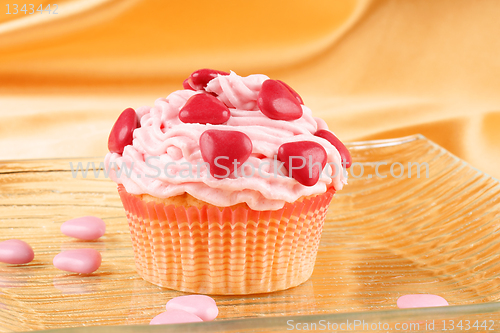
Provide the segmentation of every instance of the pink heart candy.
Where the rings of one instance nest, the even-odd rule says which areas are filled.
[[[139,125],[136,113],[133,108],[126,108],[120,115],[114,125],[110,133],[108,140],[108,151],[115,153],[122,154],[125,146],[132,144],[133,138],[133,131],[140,126]]]
[[[219,311],[214,299],[208,296],[202,295],[188,295],[176,297],[170,300],[166,305],[166,310],[182,310],[193,314],[200,318],[204,321],[210,321],[216,318]]]
[[[218,124],[224,124],[230,117],[230,112],[226,105],[218,99],[212,95],[204,93],[200,94],[197,94],[188,99],[184,106],[181,109],[179,113],[179,118],[183,123]]]
[[[97,251],[93,249],[87,248],[85,249],[80,249],[65,251],[58,254],[54,257],[53,261],[53,265],[60,270],[77,273],[87,274],[91,273],[95,271],[100,267],[102,259],[101,254]]]
[[[199,69],[191,74],[188,79],[188,82],[191,87],[195,90],[200,90],[204,89],[211,80],[215,78],[219,75],[230,75],[227,72],[210,69]]]
[[[174,324],[200,322],[204,321],[192,313],[181,310],[169,310],[162,313],[153,318],[150,322],[150,326],[151,325]]]
[[[304,104],[302,99],[300,95],[290,86],[286,83],[280,80],[275,80],[285,86],[294,96],[299,102],[299,103],[303,105]]]
[[[286,86],[275,80],[266,80],[262,85],[257,101],[259,108],[264,115],[271,119],[278,120],[295,120],[300,118],[303,113],[301,106],[298,100]]]
[[[314,186],[318,181],[327,161],[327,154],[325,149],[318,143],[310,141],[299,141],[297,142],[292,142],[281,145],[278,150],[278,159],[283,162],[292,177],[305,186]],[[322,168],[318,168],[320,164]]]
[[[99,238],[104,235],[106,228],[105,222],[101,219],[97,217],[91,216],[82,217],[73,219],[64,222],[61,226],[61,232],[66,235],[72,237],[83,240],[95,240]]]
[[[0,242],[0,262],[11,264],[25,264],[31,262],[34,258],[34,254],[33,250],[30,245],[25,242],[21,240],[15,239],[11,239]]]
[[[204,161],[208,163],[210,167],[210,172],[213,177],[218,178],[225,178],[234,172],[235,165],[232,163],[236,163],[236,168],[246,161],[251,154],[253,146],[250,138],[245,134],[238,131],[207,130],[201,134],[199,142],[201,154]]]
[[[352,163],[352,159],[349,151],[341,141],[331,132],[327,130],[318,130],[314,135],[325,139],[331,143],[339,152],[341,156],[342,163],[345,168],[350,168],[350,167]]]
[[[426,307],[447,306],[449,305],[445,299],[440,296],[431,294],[408,294],[410,295],[405,295],[398,298],[397,303],[397,308],[414,308]]]

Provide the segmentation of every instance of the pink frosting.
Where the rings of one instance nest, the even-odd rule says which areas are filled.
[[[187,193],[196,198],[217,206],[225,207],[245,202],[254,210],[274,210],[282,208],[286,202],[293,202],[303,196],[324,193],[330,185],[339,190],[346,184],[347,174],[344,170],[336,172],[331,165],[342,166],[339,151],[325,139],[313,135],[319,129],[324,129],[326,124],[323,120],[313,118],[311,110],[302,104],[303,116],[294,121],[272,120],[258,110],[257,99],[261,85],[268,77],[264,75],[251,75],[247,77],[241,77],[232,72],[229,76],[219,76],[208,83],[206,90],[217,94],[219,99],[230,108],[231,116],[226,124],[218,125],[180,122],[178,115],[180,110],[190,97],[203,91],[182,90],[174,92],[167,97],[156,100],[154,107],[142,107],[136,110],[142,126],[134,131],[133,144],[125,147],[122,155],[115,153],[108,153],[105,159],[105,164],[111,178],[132,194],[149,194],[156,197],[164,198]],[[237,169],[238,177],[231,176],[223,179],[214,178],[210,175],[202,158],[199,145],[200,134],[209,129],[236,130],[244,133],[252,140],[253,150],[244,169],[247,177],[242,177],[242,169]],[[280,174],[278,168],[282,164],[276,157],[279,147],[284,143],[304,140],[313,141],[322,145],[327,152],[328,160],[319,180],[314,186],[303,186],[294,179]],[[288,175],[286,169],[282,168],[281,173]]]

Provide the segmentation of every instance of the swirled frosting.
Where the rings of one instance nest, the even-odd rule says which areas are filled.
[[[301,105],[303,113],[299,119],[288,121],[270,119],[259,110],[257,99],[263,82],[269,79],[266,75],[252,75],[242,78],[231,71],[230,75],[220,75],[210,81],[204,90],[213,94],[229,108],[231,115],[227,122],[219,125],[192,123],[183,123],[179,118],[179,112],[189,98],[206,91],[181,90],[173,92],[166,98],[160,98],[156,100],[153,107],[141,107],[136,110],[141,126],[133,131],[133,144],[125,146],[122,154],[108,153],[105,159],[105,165],[111,179],[120,184],[131,194],[149,194],[155,197],[164,198],[187,193],[198,199],[217,206],[225,207],[245,202],[253,210],[274,210],[282,208],[286,202],[293,202],[301,197],[323,193],[331,186],[340,191],[346,182],[347,173],[342,168],[340,152],[327,140],[313,134],[318,130],[327,128],[326,123],[320,119],[314,118],[311,111],[307,106]],[[242,170],[237,170],[237,174],[222,179],[213,177],[208,171],[201,154],[199,141],[202,133],[209,129],[227,130],[229,128],[246,134],[251,140],[253,147],[251,154]],[[312,186],[304,186],[291,177],[276,156],[280,146],[285,143],[305,140],[319,143],[327,152],[327,163],[317,183]]]

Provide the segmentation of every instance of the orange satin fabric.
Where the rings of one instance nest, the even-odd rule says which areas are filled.
[[[0,159],[15,159],[90,156],[104,155],[107,150],[107,136],[116,117],[125,108],[153,104],[154,100],[180,88],[182,80],[193,70],[204,67],[235,71],[241,75],[260,73],[286,81],[298,91],[316,116],[324,118],[335,133],[344,141],[389,138],[421,133],[479,169],[500,179],[500,37],[500,4],[497,0],[375,1],[348,0],[288,1],[240,1],[214,0],[209,2],[145,0],[90,0],[38,1],[34,6],[58,3],[58,14],[6,15],[6,5],[15,2],[1,0],[0,5]]]

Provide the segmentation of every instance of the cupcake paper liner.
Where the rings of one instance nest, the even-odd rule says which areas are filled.
[[[163,287],[181,291],[205,294],[217,294],[222,295],[263,293],[287,289],[305,282],[312,274],[327,210],[334,193],[332,189],[323,194],[292,203],[287,203],[282,209],[274,211],[257,211],[241,207],[235,209],[206,205],[201,208],[191,207],[178,207],[155,202],[146,202],[136,196],[127,193],[123,186],[119,185],[118,190],[126,212],[131,234],[137,271],[147,281]]]

